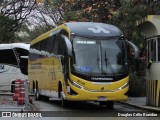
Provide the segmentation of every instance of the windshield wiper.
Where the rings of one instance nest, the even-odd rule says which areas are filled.
[[[113,75],[114,75],[115,77],[116,73],[113,67],[110,62],[111,61],[107,58],[106,51],[105,49],[105,60],[104,58],[106,65],[106,69],[108,66],[108,64],[111,70]],[[106,71],[105,73],[107,74]]]
[[[98,53],[98,48],[97,50],[97,55],[96,62],[93,66],[92,72],[91,70],[89,77],[90,75],[91,77],[97,65],[99,66],[99,61],[100,61]]]

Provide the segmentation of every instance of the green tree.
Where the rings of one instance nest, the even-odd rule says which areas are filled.
[[[27,19],[29,14],[30,14],[33,9],[36,2],[35,0],[5,0],[4,2],[4,0],[0,2],[0,34],[0,43],[4,43],[13,42],[15,41],[15,34],[21,27]]]
[[[14,40],[15,35],[13,31],[12,33],[12,25],[14,22],[15,21],[5,16],[0,14],[0,43],[7,43],[15,41]]]
[[[27,27],[29,26],[23,25],[21,28],[20,33],[19,31],[16,35],[16,40],[21,42],[25,42],[29,43],[29,42],[37,37],[42,34],[48,31],[49,30],[51,29],[47,27],[49,26],[42,25],[44,26],[41,25],[37,26],[36,26],[33,28],[31,29]]]

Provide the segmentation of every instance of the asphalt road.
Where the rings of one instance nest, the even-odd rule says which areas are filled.
[[[113,111],[106,108],[106,106],[100,106],[99,103],[91,102],[69,102],[69,104],[67,108],[62,108],[61,105],[60,101],[33,101],[33,105],[35,109],[33,110],[37,111],[41,111],[43,113],[44,111],[44,114],[42,114],[45,118],[45,116],[58,117],[62,117],[66,118],[69,117],[73,118],[74,117],[78,118],[82,117],[84,118],[84,117],[88,120],[87,118],[91,118],[90,117],[94,119],[104,118],[108,117],[115,118],[117,117],[124,118],[126,119],[127,117],[131,118],[140,117],[138,118],[143,117],[144,119],[148,119],[149,117],[144,116],[149,114],[153,115],[157,115],[154,113],[138,109],[132,108],[134,107],[130,107],[117,103],[115,103]],[[151,117],[155,119],[158,117]],[[86,119],[82,119],[84,120]]]
[[[28,107],[31,108],[33,108],[31,112],[36,113],[41,113],[41,115],[37,118],[33,118],[32,116],[28,118],[16,117],[8,118],[4,118],[0,117],[0,120],[107,120],[137,120],[159,120],[160,117],[154,117],[140,116],[146,114],[151,114],[153,115],[155,113],[145,111],[138,109],[137,109],[116,103],[113,110],[109,110],[104,106],[99,106],[99,104],[98,103],[90,102],[70,102],[68,107],[67,108],[63,108],[61,107],[61,103],[58,101],[35,101],[33,99],[33,102],[32,107]]]

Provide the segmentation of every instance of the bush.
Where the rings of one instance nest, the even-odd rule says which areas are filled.
[[[146,95],[146,81],[145,76],[141,76],[135,72],[134,73],[130,73],[129,89],[129,94],[128,95],[132,97],[142,97]]]

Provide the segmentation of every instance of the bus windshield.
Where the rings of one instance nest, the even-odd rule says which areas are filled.
[[[123,73],[128,71],[127,53],[126,50],[125,41],[123,40],[119,40],[119,38],[105,39],[93,39],[80,37],[76,36],[73,40],[73,49],[72,70],[76,72],[78,72],[82,74],[95,75],[113,75]]]

